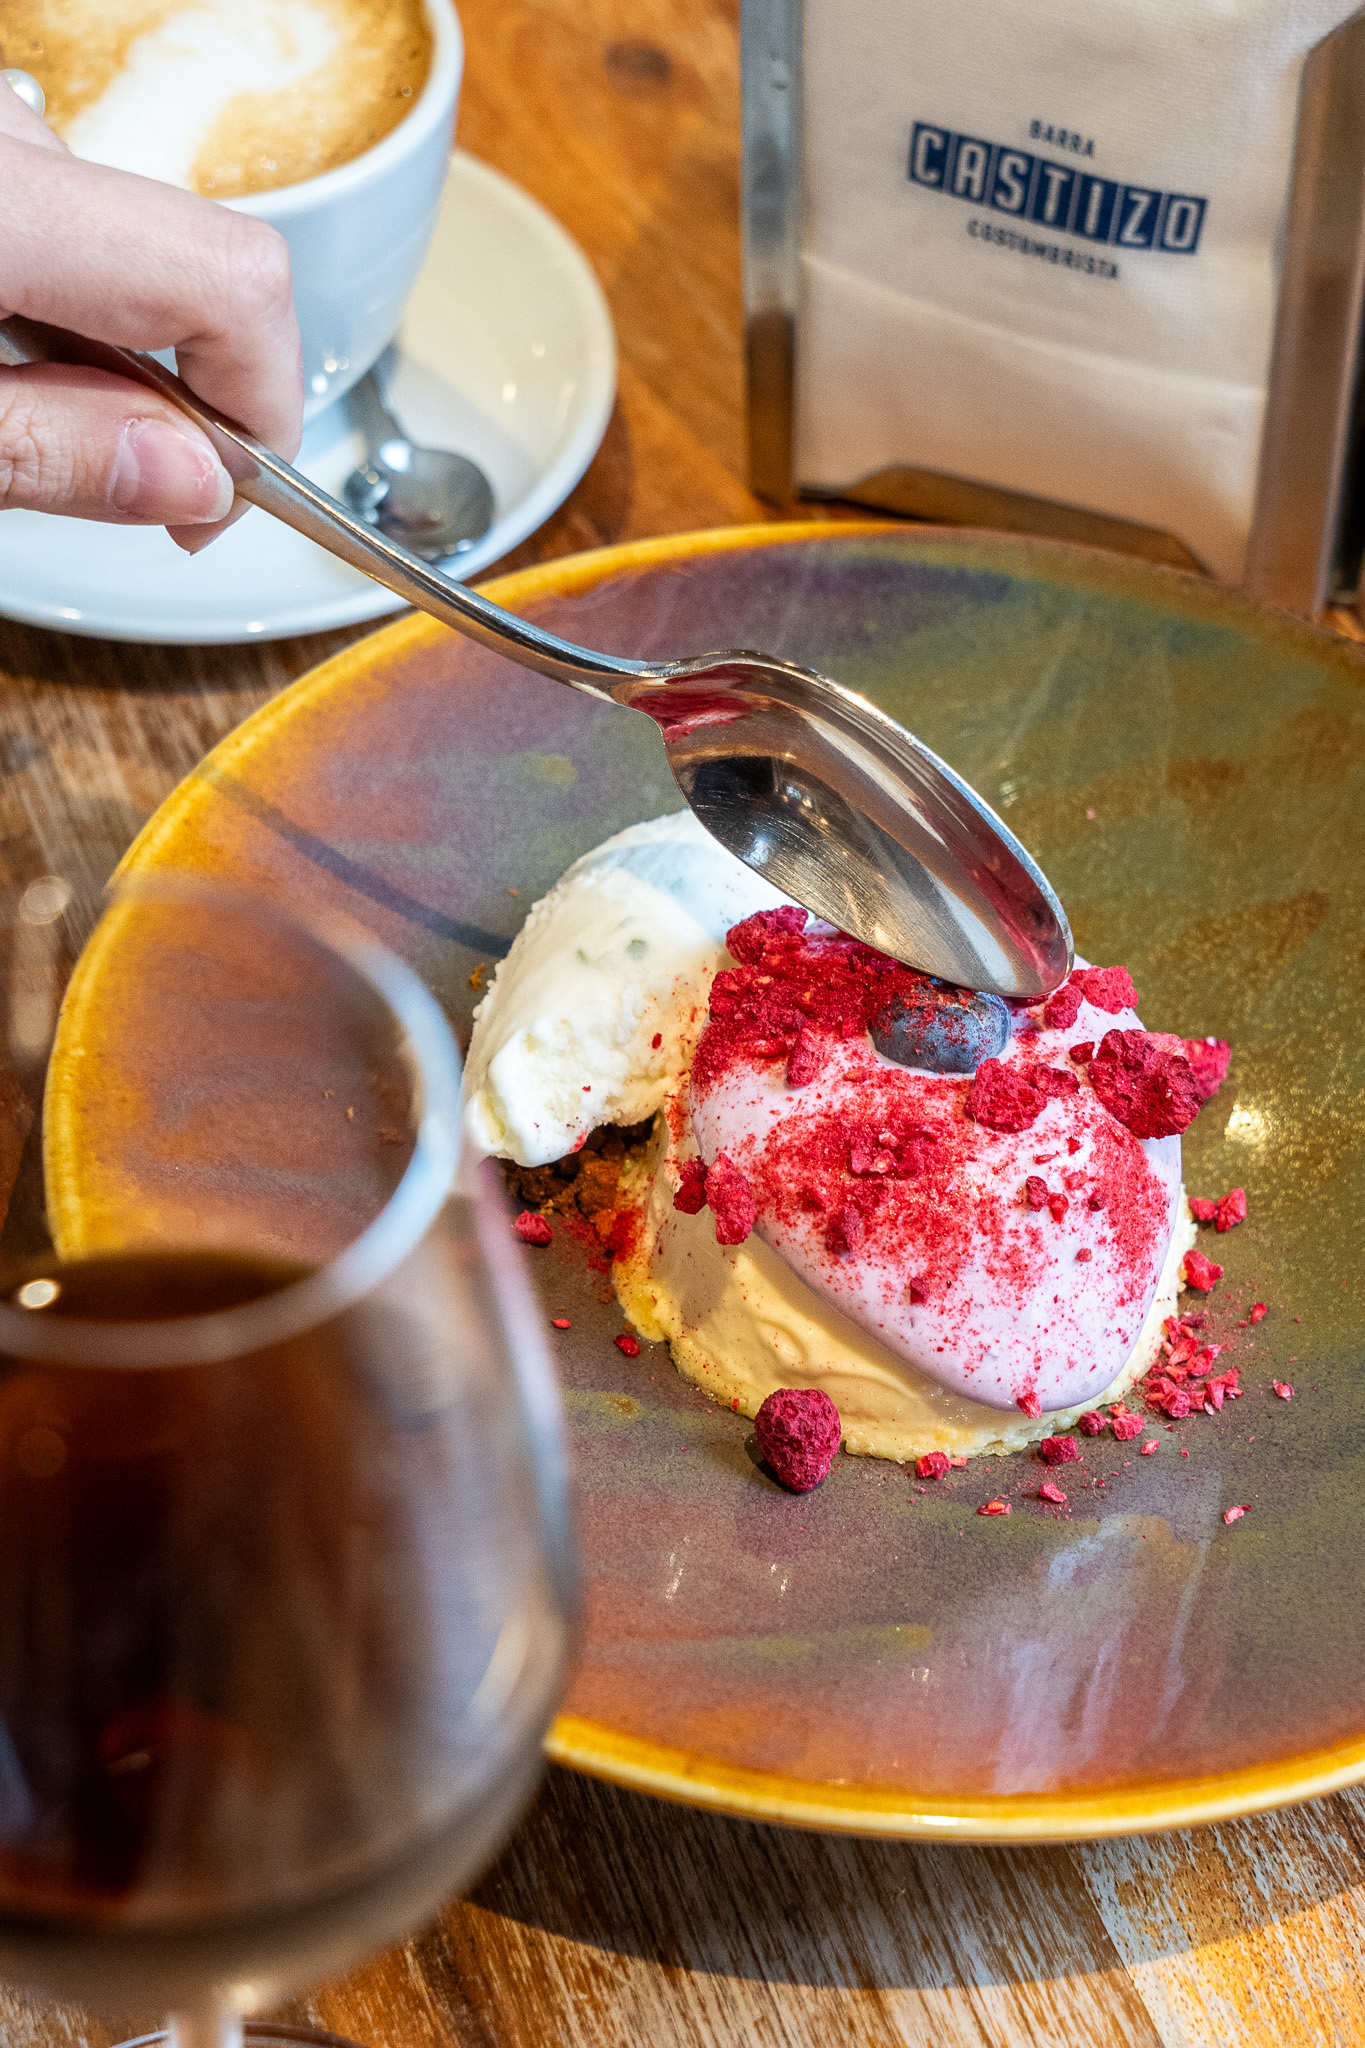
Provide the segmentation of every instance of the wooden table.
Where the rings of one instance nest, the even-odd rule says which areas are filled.
[[[986,2048],[1038,2042],[1081,2048],[1365,2042],[1365,1791],[1216,1830],[1068,1849],[1002,1850],[884,1845],[731,1823],[552,1771],[537,1803],[494,1869],[432,1929],[291,2011],[375,2048],[789,2048],[891,2042]],[[735,0],[461,0],[469,50],[460,139],[542,199],[580,240],[606,286],[621,337],[620,397],[601,452],[570,501],[506,566],[635,536],[779,516],[750,497],[744,479],[737,213],[738,98]],[[6,882],[36,877],[78,829],[91,883],[102,879],[144,818],[200,755],[260,702],[355,634],[218,650],[127,647],[0,624],[0,857]],[[156,2023],[152,2013],[92,2017],[0,1993],[3,2048],[102,2048]]]

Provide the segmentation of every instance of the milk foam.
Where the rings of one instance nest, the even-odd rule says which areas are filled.
[[[199,0],[131,43],[121,70],[98,99],[69,123],[64,138],[77,156],[191,189],[195,160],[229,103],[240,94],[276,91],[300,83],[322,67],[339,47],[340,35],[333,16],[309,0]]]

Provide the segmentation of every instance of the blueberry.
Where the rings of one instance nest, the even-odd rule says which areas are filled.
[[[869,1028],[876,1049],[886,1058],[902,1066],[944,1073],[974,1073],[983,1060],[1000,1055],[1011,1037],[1012,1020],[1007,1004],[995,994],[968,991],[928,980],[922,988],[893,997],[872,1020]]]

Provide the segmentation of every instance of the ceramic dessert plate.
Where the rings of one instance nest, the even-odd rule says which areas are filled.
[[[564,1228],[530,1261],[565,1385],[588,1591],[585,1648],[550,1754],[626,1784],[730,1811],[819,1827],[970,1839],[1064,1838],[1188,1823],[1310,1795],[1365,1775],[1365,1610],[1356,1593],[1365,1559],[1365,1289],[1356,1240],[1365,1197],[1359,1102],[1365,1097],[1365,659],[1359,649],[1177,573],[1083,551],[986,535],[805,527],[689,536],[556,563],[491,586],[500,601],[577,640],[638,656],[725,644],[764,647],[833,673],[901,718],[999,805],[1062,892],[1085,956],[1132,970],[1148,1027],[1231,1040],[1232,1074],[1185,1138],[1186,1182],[1205,1197],[1245,1187],[1249,1220],[1203,1245],[1227,1270],[1202,1307],[1245,1389],[1240,1399],[1121,1444],[1106,1433],[1058,1471],[1066,1505],[1039,1501],[1045,1469],[1026,1455],[974,1463],[929,1486],[896,1465],[843,1456],[817,1493],[790,1497],[756,1463],[749,1422],[713,1408],[652,1344],[630,1359],[612,1341],[625,1328],[608,1286]],[[134,873],[191,869],[356,918],[415,965],[466,1035],[477,983],[569,861],[624,825],[678,806],[659,743],[645,724],[530,675],[418,618],[404,618],[305,677],[236,731],[164,805],[127,857]],[[67,1133],[59,1226],[70,1251],[109,1240],[152,1195],[136,1126],[103,1129],[71,1062],[53,1070],[48,1129]],[[79,986],[83,1054],[101,1060],[110,1102],[172,1076],[177,1053],[139,1008],[139,962],[125,945],[89,955]]]

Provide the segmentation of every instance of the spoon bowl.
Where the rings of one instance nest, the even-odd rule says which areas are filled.
[[[345,499],[359,518],[425,561],[441,560],[468,550],[489,530],[496,510],[489,480],[477,464],[452,451],[421,446],[409,440],[381,395],[373,368],[354,390],[369,448],[365,461],[353,470],[343,486]]]
[[[159,391],[207,432],[243,496],[417,606],[517,663],[652,720],[662,737],[670,769],[685,800],[717,840],[794,900],[873,947],[952,983],[1017,999],[1036,1000],[1060,984],[1072,964],[1071,934],[1061,903],[1024,847],[976,793],[920,741],[856,692],[794,663],[741,649],[661,664],[607,655],[558,638],[468,589],[322,491],[198,397],[152,357],[86,340],[15,317],[0,322],[0,361],[60,360],[93,363]]]

